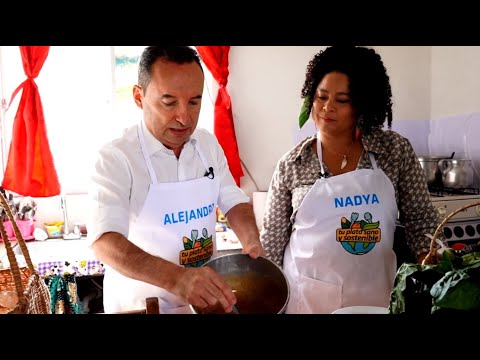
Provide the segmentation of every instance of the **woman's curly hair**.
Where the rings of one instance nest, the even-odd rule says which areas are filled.
[[[357,126],[363,134],[369,134],[373,129],[382,128],[386,119],[389,128],[391,128],[392,120],[392,95],[389,77],[380,55],[370,48],[354,46],[332,46],[318,52],[309,63],[307,67],[305,80],[301,94],[302,98],[309,100],[307,110],[310,115],[317,86],[326,74],[335,71],[347,75],[349,82],[349,88],[352,105],[358,116]]]

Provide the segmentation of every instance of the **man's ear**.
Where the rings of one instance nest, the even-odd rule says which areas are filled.
[[[133,97],[136,104],[140,109],[143,109],[143,91],[142,87],[138,85],[134,85],[133,90]]]

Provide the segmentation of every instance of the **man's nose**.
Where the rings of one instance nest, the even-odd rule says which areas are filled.
[[[188,125],[190,117],[188,112],[186,108],[181,108],[183,107],[179,108],[176,114],[176,121],[177,121],[183,125]]]

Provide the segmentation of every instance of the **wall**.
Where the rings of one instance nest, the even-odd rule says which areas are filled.
[[[431,87],[431,119],[473,112],[480,112],[480,46],[436,46],[432,48],[432,57],[435,61],[432,62],[431,69],[432,76]]]

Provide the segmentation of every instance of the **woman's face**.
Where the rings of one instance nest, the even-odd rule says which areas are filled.
[[[356,114],[351,102],[349,87],[349,80],[346,74],[335,72],[331,72],[326,74],[319,84],[316,90],[312,107],[312,117],[318,130],[323,133],[333,135],[339,135],[352,134],[356,126]]]

